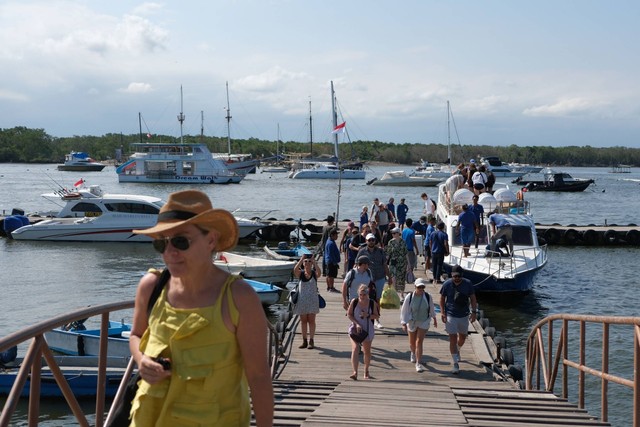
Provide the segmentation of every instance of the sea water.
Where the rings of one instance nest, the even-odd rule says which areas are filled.
[[[148,268],[161,265],[161,259],[149,244],[14,241],[2,238],[0,242],[0,271],[2,295],[0,299],[0,337],[39,321],[89,305],[133,299],[138,280]],[[567,247],[551,246],[548,265],[538,274],[532,292],[516,300],[498,302],[493,299],[480,297],[480,304],[500,335],[505,337],[517,363],[523,364],[526,339],[532,326],[549,314],[560,313],[637,316],[640,303],[640,293],[636,292],[638,247]],[[370,206],[375,197],[385,202],[394,196],[396,205],[404,197],[409,208],[408,217],[417,218],[422,214],[421,192],[437,200],[437,189],[414,187],[397,188],[369,186],[365,182],[390,170],[411,170],[410,166],[376,166],[369,169],[365,180],[344,180],[339,188],[336,180],[292,180],[282,173],[251,173],[241,184],[196,186],[211,197],[214,207],[245,211],[246,215],[279,218],[322,219],[337,212],[340,219],[357,219],[363,205]],[[621,225],[640,223],[639,170],[634,168],[630,174],[611,174],[607,168],[563,168],[575,177],[596,179],[596,183],[582,193],[526,193],[524,198],[531,203],[535,221],[540,224]],[[16,207],[30,213],[56,211],[60,208],[40,196],[63,187],[70,188],[82,178],[89,185],[100,185],[104,192],[153,195],[166,200],[170,192],[190,188],[179,185],[119,183],[113,167],[107,167],[101,172],[58,172],[55,165],[0,164],[0,210],[8,214]],[[609,385],[610,421],[617,426],[627,425],[632,406],[630,394],[625,388]],[[630,337],[611,341],[611,372],[620,371],[622,365],[629,368],[633,358],[616,356],[628,353],[634,340]],[[43,406],[43,425],[56,425],[68,411],[64,404]],[[588,410],[595,415],[599,415],[598,398],[588,395]],[[260,253],[259,245],[244,244],[238,250]],[[132,320],[130,311],[118,313],[126,322]],[[64,424],[74,423],[73,418],[65,417]],[[595,351],[600,351],[599,343],[594,343]]]

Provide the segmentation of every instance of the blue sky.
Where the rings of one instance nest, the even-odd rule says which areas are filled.
[[[138,133],[138,113],[142,113],[144,132],[179,136],[180,85],[184,92],[185,134],[199,134],[202,123],[206,135],[227,136],[225,82],[229,81],[232,138],[276,139],[279,126],[281,140],[309,140],[309,100],[312,108],[314,141],[328,140],[331,127],[329,81],[334,81],[339,106],[350,138],[403,143],[446,143],[446,100],[450,102],[462,145],[640,146],[640,69],[637,43],[640,38],[640,3],[632,1],[451,1],[409,0],[398,2],[366,1],[261,0],[154,2],[118,1],[0,0],[0,128],[23,126],[42,129],[54,136]]]

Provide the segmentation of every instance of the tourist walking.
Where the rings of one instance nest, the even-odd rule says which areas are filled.
[[[486,237],[486,231],[484,227],[484,209],[482,205],[478,203],[479,199],[479,195],[474,195],[472,199],[472,204],[469,208],[471,212],[475,215],[476,221],[478,225],[477,231],[475,237],[475,247],[477,250],[479,241],[485,237]]]
[[[426,192],[422,193],[421,197],[424,202],[424,209],[423,213],[425,216],[430,215],[434,215],[435,217],[435,210],[436,210],[434,202],[430,199]]]
[[[448,235],[444,230],[445,226],[443,222],[437,224],[437,230],[431,234],[430,238],[432,262],[433,270],[432,269],[433,277],[433,283],[436,284],[442,283],[441,278],[443,272],[444,257],[448,255],[449,253]]]
[[[391,230],[392,239],[389,242],[385,249],[389,267],[389,281],[394,287],[401,299],[404,298],[405,286],[408,267],[407,257],[408,251],[406,243],[402,238],[400,228],[397,227]]]
[[[357,298],[352,299],[347,312],[347,316],[351,322],[349,329],[350,334],[357,333],[367,332],[367,336],[361,343],[356,342],[353,337],[351,339],[352,351],[351,356],[352,374],[350,378],[357,381],[358,375],[360,343],[363,353],[364,369],[364,379],[371,379],[369,370],[371,359],[371,350],[372,342],[375,336],[375,330],[372,326],[372,323],[379,318],[379,308],[377,303],[369,298],[368,286],[361,284],[358,288],[358,294]]]
[[[395,198],[391,197],[388,202],[386,206],[386,208],[390,216],[390,221],[396,221],[397,217],[396,215]]]
[[[413,277],[413,271],[415,270],[417,263],[417,256],[419,252],[415,236],[416,234],[415,230],[408,225],[401,233],[402,238],[406,245],[407,249],[407,273],[411,273],[407,279],[407,283],[413,283],[413,280],[409,280],[409,278]]]
[[[352,243],[354,240],[359,238],[360,234],[358,227],[354,227],[351,231],[351,236],[346,241],[346,257],[345,255],[346,260],[345,264],[347,267],[345,271],[345,276],[348,271],[354,267],[357,254],[359,249],[352,249]]]
[[[326,274],[326,283],[328,292],[339,292],[334,286],[335,278],[337,278],[340,260],[341,262],[340,252],[337,245],[336,240],[338,236],[338,232],[335,228],[330,230],[329,234],[329,238],[327,241],[324,252],[324,259],[327,271]]]
[[[298,279],[297,290],[297,299],[293,309],[293,314],[300,316],[300,322],[303,341],[299,348],[307,348],[312,349],[315,347],[314,338],[316,327],[316,316],[319,312],[319,303],[317,281],[317,274],[318,268],[314,258],[303,255],[296,264],[293,270],[294,277]]]
[[[273,422],[274,398],[267,349],[268,323],[258,296],[251,286],[240,277],[231,275],[215,266],[211,259],[214,253],[232,249],[237,244],[239,229],[234,216],[226,210],[213,208],[209,197],[201,191],[187,190],[170,194],[166,204],[160,209],[156,226],[134,232],[152,237],[154,249],[160,253],[171,276],[161,289],[158,275],[149,273],[142,277],[137,287],[129,347],[141,378],[131,409],[131,426],[217,425],[250,425],[253,405],[256,426],[271,426]],[[148,308],[153,292],[162,289],[150,312]]]
[[[479,227],[477,223],[475,214],[470,210],[468,205],[464,204],[462,207],[462,212],[459,214],[456,228],[459,232],[463,250],[463,257],[470,257],[470,245],[474,242],[476,234],[479,230]]]
[[[435,226],[436,222],[435,217],[431,216],[428,219],[428,223],[425,234],[424,243],[425,270],[425,273],[430,270],[431,270],[432,266],[431,241],[431,237],[432,233],[436,231],[436,227]]]
[[[415,283],[415,291],[411,293],[404,299],[401,311],[401,323],[403,331],[408,333],[410,352],[410,361],[415,364],[416,372],[424,372],[424,367],[421,360],[423,354],[424,338],[430,327],[431,319],[433,319],[434,327],[437,327],[437,320],[435,312],[435,304],[432,298],[426,291],[426,284],[422,278],[418,278]]]
[[[458,265],[454,265],[451,271],[451,278],[444,282],[440,290],[440,305],[442,322],[445,324],[445,329],[449,337],[449,343],[450,351],[453,361],[453,365],[452,374],[459,374],[460,350],[466,341],[469,325],[469,321],[474,322],[476,318],[477,303],[475,294],[474,287],[470,280],[463,278],[463,269]],[[471,306],[471,313],[468,307]]]
[[[382,236],[387,233],[389,227],[389,223],[393,220],[389,212],[384,204],[380,203],[378,206],[378,211],[375,217],[378,225],[378,229],[380,230]]]
[[[343,267],[343,278],[348,270],[348,262],[346,262],[348,259],[348,243],[352,236],[352,232],[355,226],[355,222],[351,221],[347,225],[347,227],[342,234],[339,246],[340,252],[344,254],[345,261]]]
[[[386,261],[386,255],[383,249],[376,245],[376,237],[371,233],[366,236],[366,245],[359,250],[358,257],[365,254],[369,259],[369,267],[372,273],[374,282],[376,287],[376,301],[379,301],[387,278],[389,277],[389,272],[388,265]],[[376,321],[375,326],[379,328],[383,327],[379,321]]]
[[[368,256],[364,255],[359,255],[354,266],[347,274],[344,279],[342,287],[343,309],[348,310],[349,303],[353,298],[357,298],[359,285],[364,285],[369,286],[373,279],[373,275],[369,268],[369,264],[370,262]]]
[[[362,208],[360,215],[360,226],[361,230],[364,225],[369,223],[369,219],[368,208],[365,204]]]
[[[407,214],[409,209],[405,202],[405,198],[400,198],[400,202],[396,208],[396,216],[397,222],[401,229],[405,228],[404,227],[405,222],[407,218]]]
[[[337,229],[335,223],[335,219],[332,215],[328,215],[326,219],[325,218],[326,223],[322,229],[322,235],[320,243],[316,246],[316,258],[319,257],[322,259],[322,275],[325,276],[327,275],[327,267],[324,256],[325,252],[326,244],[329,237],[329,233],[334,229]]]

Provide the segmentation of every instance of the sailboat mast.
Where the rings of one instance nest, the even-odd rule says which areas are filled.
[[[311,100],[309,100],[309,120],[310,140],[310,152],[311,158],[313,155],[313,139],[312,120],[312,115],[311,104]]]
[[[203,143],[204,139],[204,114],[202,110],[201,111],[201,127],[200,138],[200,142]]]
[[[142,122],[141,116],[141,112],[139,112],[139,131],[140,143],[143,143],[142,128],[141,122]]]
[[[451,167],[452,163],[451,149],[450,136],[450,104],[448,99],[447,102],[447,118],[448,138],[448,154],[449,164]]]
[[[186,118],[184,114],[183,113],[183,91],[182,84],[180,88],[181,102],[181,110],[178,116],[177,115],[178,120],[180,123],[180,140],[181,144],[184,143],[183,134],[183,123]]]
[[[332,122],[333,126],[332,129],[335,129],[337,126],[337,113],[336,106],[335,93],[333,83],[333,81],[331,81],[331,89],[332,111]],[[334,154],[337,160],[339,158],[338,153],[338,135],[336,132],[334,135]]]
[[[229,158],[231,155],[231,148],[230,127],[230,121],[232,117],[231,118],[230,110],[229,97],[228,84],[228,80],[226,83],[226,89],[227,107],[226,109],[227,113],[226,117],[227,123],[227,131],[228,153]]]

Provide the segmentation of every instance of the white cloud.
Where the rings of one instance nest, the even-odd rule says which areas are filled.
[[[22,102],[27,101],[30,99],[27,95],[6,89],[1,89],[0,87],[0,98],[1,100],[10,101],[17,101]]]
[[[523,114],[527,116],[538,117],[560,117],[593,112],[604,104],[601,102],[597,102],[584,98],[571,98],[560,100],[553,104],[542,105],[528,108],[523,111]]]
[[[119,92],[129,93],[134,94],[147,93],[153,91],[153,89],[151,85],[147,83],[135,82],[131,82],[126,88],[120,89],[119,88]]]
[[[286,84],[293,80],[305,79],[308,76],[304,73],[298,73],[289,71],[277,66],[271,68],[263,73],[244,77],[234,82],[234,85],[237,89],[242,90],[260,92],[273,92],[279,90]]]

